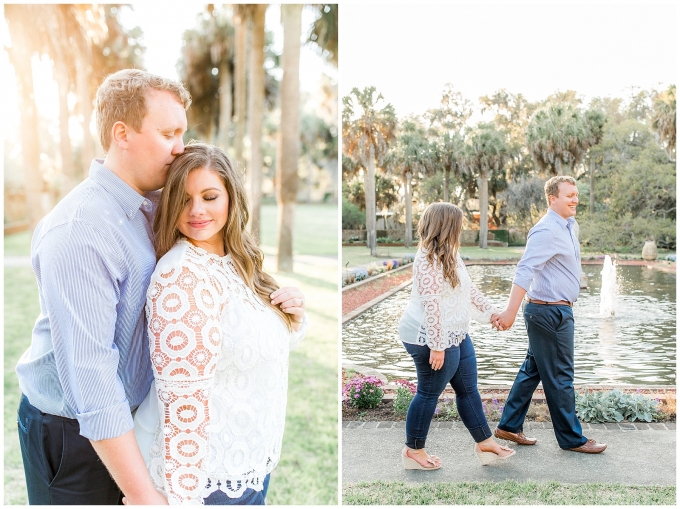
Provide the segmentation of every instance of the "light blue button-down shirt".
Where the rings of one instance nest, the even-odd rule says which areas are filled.
[[[524,254],[517,267],[514,283],[526,290],[529,298],[543,301],[552,302],[563,300],[573,302],[577,300],[580,289],[580,246],[573,232],[575,221],[573,217],[565,219],[549,208],[545,216],[530,230]]]
[[[91,164],[89,177],[65,197],[37,226],[33,236],[31,249],[32,265],[37,279],[41,312],[33,329],[31,346],[22,356],[17,366],[20,387],[32,405],[46,413],[78,419],[81,435],[93,441],[117,437],[134,428],[131,412],[144,398],[153,379],[146,328],[145,305],[147,288],[155,266],[152,227],[158,193],[141,196],[104,166],[100,159]]]

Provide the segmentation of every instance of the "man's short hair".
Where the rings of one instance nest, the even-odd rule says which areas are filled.
[[[554,176],[548,180],[545,184],[544,189],[548,206],[550,206],[549,196],[559,197],[559,183],[566,182],[576,186],[576,181],[573,177],[569,176]]]
[[[125,69],[109,75],[99,87],[96,96],[96,116],[99,138],[104,151],[108,152],[111,142],[111,129],[116,122],[121,121],[130,126],[137,132],[141,130],[143,119],[147,112],[145,97],[149,90],[167,91],[173,93],[186,110],[191,105],[191,98],[189,93],[182,84],[138,69]]]

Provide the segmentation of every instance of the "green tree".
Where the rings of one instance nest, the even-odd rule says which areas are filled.
[[[376,161],[380,164],[387,153],[389,145],[394,138],[397,121],[392,105],[388,104],[380,108],[379,104],[384,100],[382,94],[376,94],[376,87],[368,87],[361,91],[354,87],[348,96],[343,97],[342,126],[343,152],[357,162],[364,170],[364,179],[366,202],[367,241],[372,257],[377,255],[375,192],[375,169]]]
[[[429,121],[429,134],[431,141],[430,150],[434,167],[443,168],[443,201],[450,202],[450,185],[452,176],[459,178],[462,172],[463,150],[464,145],[463,134],[467,123],[473,112],[472,103],[459,92],[455,90],[451,84],[447,84],[443,90],[439,108],[428,110],[425,116]]]
[[[509,156],[503,133],[497,130],[492,123],[479,123],[475,129],[470,132],[466,139],[465,171],[478,179],[480,218],[480,248],[487,249],[488,221],[489,194],[488,183],[489,177],[500,172],[504,173],[504,168]]]
[[[652,128],[655,132],[659,141],[665,149],[669,157],[673,162],[675,159],[676,137],[676,86],[673,84],[665,91],[656,95],[653,105],[652,118]]]
[[[412,232],[413,228],[412,213],[412,185],[414,175],[418,173],[426,173],[427,169],[432,167],[432,157],[429,150],[430,146],[426,137],[425,129],[412,120],[408,120],[402,123],[398,136],[386,159],[386,164],[391,173],[398,175],[402,178],[404,186],[405,214],[405,234],[404,239],[406,248],[412,245]]]
[[[564,175],[564,165],[572,172],[575,166],[581,162],[588,148],[591,134],[589,128],[582,115],[575,107],[568,103],[551,103],[535,112],[530,121],[527,128],[527,143],[532,154],[540,169],[554,175]]]

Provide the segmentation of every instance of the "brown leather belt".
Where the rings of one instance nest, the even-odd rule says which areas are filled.
[[[527,297],[525,300],[530,303],[542,305],[565,305],[571,307],[572,307],[572,303],[568,301],[564,301],[549,302],[533,299],[531,299]]]

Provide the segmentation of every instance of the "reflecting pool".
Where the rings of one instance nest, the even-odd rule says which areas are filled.
[[[601,265],[584,265],[583,269],[588,278],[589,288],[582,291],[574,307],[575,325],[575,384],[590,384],[675,385],[676,345],[676,274],[640,266],[617,266],[618,293],[615,303],[615,317],[601,317],[600,312]],[[402,378],[415,381],[416,375],[412,360],[398,339],[398,322],[410,296],[410,285],[342,327],[343,362],[368,366],[382,373],[390,380]],[[479,385],[511,385],[525,356],[528,342],[521,310],[510,331],[497,332],[489,325],[470,321],[470,335],[474,343],[478,362]],[[490,301],[501,310],[505,307],[515,273],[516,265],[476,265],[467,267],[471,278]]]

